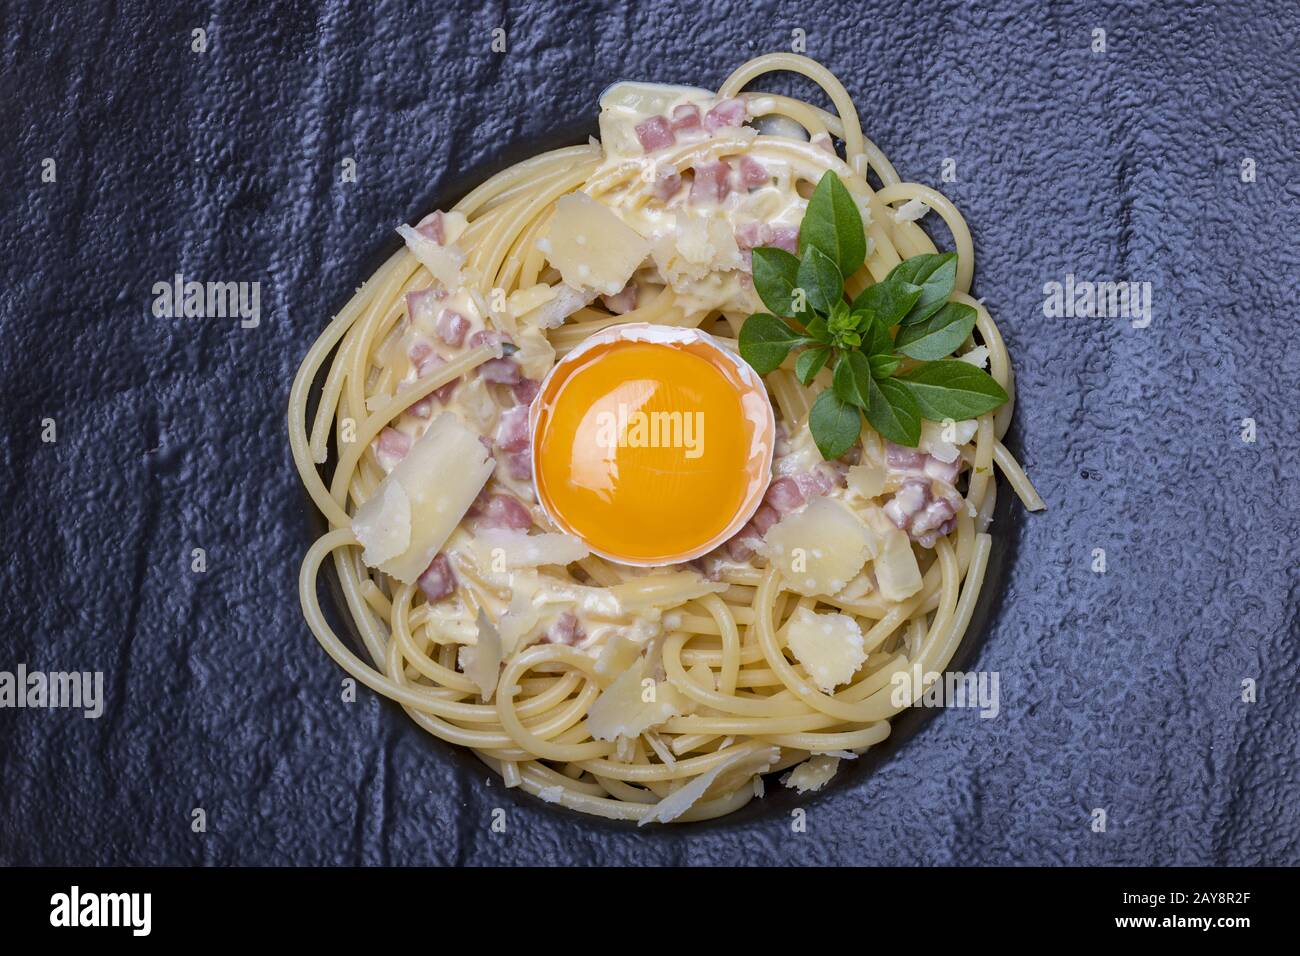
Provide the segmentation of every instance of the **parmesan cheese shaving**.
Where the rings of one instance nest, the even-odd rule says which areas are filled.
[[[445,412],[438,416],[381,483],[373,496],[356,510],[351,527],[364,548],[363,561],[404,583],[414,583],[425,570],[463,518],[495,467],[475,432],[466,427],[454,413]]]
[[[449,291],[457,289],[462,283],[461,270],[466,258],[459,248],[453,245],[442,245],[422,235],[412,227],[405,225],[399,225],[396,230],[402,237],[407,247],[420,263]]]
[[[648,243],[606,206],[584,193],[574,193],[563,196],[556,202],[554,215],[546,239],[548,260],[558,269],[566,284],[575,288],[592,289],[611,296],[621,291],[649,253]]]
[[[638,827],[653,822],[667,823],[683,815],[694,805],[723,774],[742,773],[761,773],[779,760],[780,750],[774,747],[754,752],[741,752],[721,762],[708,771],[698,776],[655,804],[652,810],[638,821]]]
[[[617,633],[610,636],[603,646],[595,664],[595,671],[597,675],[597,682],[606,687],[632,666],[640,655],[642,648],[641,644]]]
[[[840,613],[817,613],[808,608],[798,607],[784,627],[787,646],[821,691],[830,694],[838,684],[847,683],[866,659],[861,628],[853,618]]]
[[[525,532],[502,529],[485,529],[478,532],[473,542],[481,565],[494,570],[499,567],[509,569],[535,567],[543,565],[565,565],[589,557],[589,548],[575,537],[560,533],[529,534]]]
[[[487,618],[481,609],[478,615],[478,633],[477,642],[473,647],[463,646],[458,650],[458,662],[463,673],[478,686],[482,698],[485,703],[490,703],[497,686],[502,658],[502,647],[501,638],[497,630]]]
[[[619,676],[592,704],[587,715],[587,728],[593,739],[611,741],[620,736],[634,736],[675,716],[680,716],[690,712],[690,702],[667,682],[653,682],[647,675],[647,663],[642,657]]]
[[[972,440],[978,428],[978,423],[975,419],[954,422],[942,423],[923,421],[918,448],[941,462],[950,463],[957,460],[960,454],[959,448]]]
[[[765,546],[774,565],[779,568],[788,586],[798,593],[809,596],[834,594],[844,588],[861,570],[869,555],[870,538],[866,529],[856,514],[839,501],[828,497],[816,497],[801,511],[787,515],[767,532]]]
[[[630,611],[652,607],[664,608],[675,606],[711,593],[719,593],[726,590],[727,584],[720,582],[711,582],[696,572],[683,571],[653,574],[629,580],[608,589],[621,606]]]
[[[362,559],[369,566],[378,566],[400,555],[409,546],[411,535],[411,512],[410,501],[400,483],[384,481],[372,498],[357,510],[352,523],[353,531],[364,547]]]
[[[519,315],[520,325],[530,325],[545,329],[551,329],[563,324],[568,317],[591,302],[597,293],[593,290],[581,290],[568,285],[557,286],[552,290],[545,285],[533,288],[546,288],[552,293],[530,310]],[[510,309],[514,310],[514,295],[508,304]],[[516,295],[526,295],[529,293],[516,293]]]
[[[905,600],[921,590],[923,579],[907,534],[892,524],[882,511],[877,510],[870,515],[872,527],[879,539],[879,549],[874,562],[874,571],[881,595],[887,600],[897,602]]]
[[[795,789],[800,793],[817,791],[823,788],[834,776],[837,771],[840,757],[828,755],[815,756],[794,768],[782,778],[782,782],[786,787]]]

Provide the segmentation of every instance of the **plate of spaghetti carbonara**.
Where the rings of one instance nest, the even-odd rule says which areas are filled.
[[[780,785],[808,794],[890,736],[892,719],[917,701],[966,639],[995,544],[989,532],[1001,482],[1032,512],[1045,506],[1004,442],[1015,399],[1011,359],[986,304],[970,295],[975,246],[959,210],[933,187],[905,181],[863,130],[845,86],[815,61],[784,52],[745,62],[716,89],[619,81],[599,96],[599,139],[542,153],[492,175],[453,204],[396,227],[402,246],[372,274],[308,349],[289,396],[289,436],[296,468],[327,529],[307,550],[299,581],[304,616],[321,647],[348,675],[399,705],[429,735],[470,750],[508,786],[581,813],[645,824],[721,818]],[[833,109],[760,90],[767,73],[795,72],[819,84]],[[317,591],[322,571],[336,575],[356,647],[334,632]],[[954,247],[940,250],[922,225],[928,215],[942,221]]]

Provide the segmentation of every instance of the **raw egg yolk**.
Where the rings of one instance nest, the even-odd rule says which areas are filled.
[[[771,460],[758,447],[764,439],[758,403],[770,415],[766,394],[757,395],[717,345],[617,340],[591,348],[566,365],[558,366],[542,394],[533,437],[538,496],[558,523],[604,556],[642,564],[683,560],[726,532],[746,506],[752,511]]]

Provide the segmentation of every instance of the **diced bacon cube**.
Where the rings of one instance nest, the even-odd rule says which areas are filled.
[[[827,494],[835,488],[838,482],[835,471],[825,467],[819,467],[795,476],[793,480],[803,493],[808,497]]]
[[[427,569],[417,580],[417,584],[429,602],[436,602],[448,596],[454,592],[456,585],[455,575],[445,554],[439,553],[434,558]]]
[[[428,359],[429,356],[434,354],[434,350],[430,344],[424,341],[417,339],[412,344],[408,352],[408,356],[413,366],[418,369],[420,363]]]
[[[627,286],[614,296],[607,295],[602,297],[602,301],[611,312],[618,315],[626,314],[636,308],[638,296],[638,289],[635,283],[629,282]]]
[[[728,554],[735,561],[748,561],[756,551],[756,545],[761,542],[761,535],[751,522],[745,525],[741,530],[726,543],[725,547]]]
[[[376,440],[376,454],[384,464],[391,465],[402,459],[408,452],[413,440],[407,435],[390,427],[385,427],[380,433]]]
[[[960,457],[955,458],[952,462],[944,462],[931,455],[927,455],[924,467],[924,471],[927,476],[933,479],[945,482],[949,485],[955,485],[958,477],[962,461]]]
[[[946,533],[941,530],[955,517],[957,503],[947,497],[933,498],[913,519],[909,532],[919,540],[929,537],[933,533]],[[932,546],[934,538],[930,538],[931,544],[926,546]]]
[[[465,336],[470,326],[469,321],[461,314],[449,309],[444,309],[439,315],[434,329],[435,333],[445,344],[455,347],[460,347],[464,342]]]
[[[560,614],[556,620],[547,631],[543,639],[545,643],[575,646],[585,639],[586,635],[578,620],[574,614],[566,611]]]
[[[747,105],[743,98],[735,97],[720,100],[704,117],[704,125],[711,133],[726,127],[738,127],[742,125],[746,117]]]
[[[430,395],[444,405],[450,401],[453,394],[456,390],[460,383],[460,378],[456,378],[434,390]]]
[[[426,397],[414,403],[406,410],[411,414],[419,418],[426,419],[430,417],[432,413],[432,396],[426,396]]]
[[[468,343],[471,348],[475,348],[484,345],[502,348],[509,343],[509,339],[501,333],[493,330],[484,329],[476,332],[471,336]]]
[[[535,398],[540,390],[540,381],[525,378],[513,386],[512,392],[516,402],[523,405],[529,405]]]
[[[709,581],[716,582],[721,579],[722,565],[715,551],[687,563],[689,567],[693,568]]]
[[[683,180],[681,175],[676,168],[667,163],[657,167],[653,192],[657,197],[665,202],[673,197],[681,188]]]
[[[763,186],[770,182],[771,176],[765,166],[748,155],[742,155],[738,167],[741,183],[747,188],[753,188]]]
[[[422,378],[441,365],[445,364],[445,360],[440,357],[427,342],[417,340],[410,348],[408,355],[416,371],[417,377]]]
[[[897,470],[923,471],[928,457],[925,453],[886,441],[886,463],[889,468]]]
[[[426,326],[433,321],[439,296],[433,289],[425,289],[407,293],[406,298],[407,313],[413,323]]]
[[[725,161],[716,161],[697,164],[694,171],[694,179],[690,194],[692,202],[721,202],[727,195],[730,189],[729,177],[731,169]]]
[[[699,109],[695,104],[679,104],[673,109],[671,121],[671,128],[675,131],[698,129],[701,125],[701,117]]]
[[[529,439],[529,410],[527,405],[517,405],[503,412],[500,417],[495,434],[496,445],[504,451],[517,452],[527,447]]]
[[[418,341],[412,347],[409,354],[418,378],[423,378],[447,362],[426,343]],[[460,379],[456,378],[433,391],[431,397],[445,404],[458,386]],[[425,418],[428,413],[422,414],[414,409],[423,403],[429,401],[428,397],[411,407],[412,412]]]
[[[668,120],[662,116],[654,116],[636,125],[635,132],[642,147],[647,153],[673,145],[675,141],[673,129]]]
[[[780,515],[775,508],[766,503],[759,506],[752,518],[750,523],[759,535],[764,534],[774,525],[780,521]]]
[[[513,496],[504,494],[492,494],[479,510],[478,523],[483,528],[501,528],[511,530],[528,530],[532,524],[531,514],[525,505]]]
[[[426,217],[415,227],[415,231],[426,238],[440,245],[444,244],[445,237],[442,211],[436,211]]]
[[[531,447],[526,447],[522,450],[508,454],[505,459],[505,467],[508,475],[513,479],[519,481],[529,481],[532,477],[532,454]]]
[[[788,513],[802,507],[807,501],[804,490],[796,479],[789,477],[780,477],[770,485],[765,496],[764,502],[780,514]]]
[[[738,248],[742,250],[750,250],[763,245],[768,241],[769,229],[763,222],[747,222],[742,224],[736,229],[735,236]]]
[[[939,536],[950,532],[956,526],[956,513],[963,503],[962,497],[950,488],[918,478],[907,479],[889,501],[885,503],[883,510],[891,522],[908,533],[912,540],[928,548],[933,546]]]
[[[900,530],[907,531],[914,516],[924,508],[929,498],[929,492],[925,482],[910,480],[903,484],[883,507],[884,513]]]
[[[798,254],[798,248],[799,226],[778,225],[770,228],[766,244],[770,246],[777,247],[796,255]]]
[[[523,379],[521,367],[512,359],[502,357],[489,360],[481,365],[478,370],[483,380],[492,383],[511,385],[516,385]]]

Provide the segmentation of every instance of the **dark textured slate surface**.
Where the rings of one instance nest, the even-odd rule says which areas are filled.
[[[539,4],[237,4],[7,5],[3,15],[0,231],[4,534],[0,669],[103,670],[108,702],[98,721],[61,711],[0,710],[0,863],[1163,863],[1300,863],[1296,767],[1300,509],[1295,505],[1300,354],[1294,344],[1300,119],[1296,4],[1130,6],[1022,1],[986,12],[955,4],[874,3],[862,19],[841,3],[569,5],[563,14]],[[288,452],[283,414],[290,377],[310,341],[391,241],[391,226],[422,210],[447,182],[506,148],[591,114],[602,87],[621,76],[713,86],[748,55],[788,46],[795,27],[856,96],[868,131],[907,178],[938,184],[944,157],[955,158],[958,180],[944,187],[969,220],[977,242],[976,294],[986,297],[1018,365],[1020,449],[1051,510],[1022,520],[1003,602],[973,665],[1001,674],[1001,716],[942,711],[891,761],[808,805],[807,833],[793,834],[784,809],[724,825],[638,831],[587,822],[504,794],[369,694],[342,704],[339,674],[302,625],[294,586],[308,521]],[[234,319],[155,319],[151,287],[179,272],[198,280],[261,282],[262,324],[243,330]],[[1044,317],[1043,284],[1066,277],[1152,282],[1153,322]],[[489,52],[493,27],[507,28],[509,53]],[[356,158],[358,182],[340,184],[343,157]],[[208,52],[191,52],[191,30],[208,29]],[[1241,702],[1242,679],[1258,681],[1258,703]],[[191,572],[191,549],[207,550],[207,573]],[[206,809],[208,832],[191,832],[192,808]],[[1108,53],[1091,53],[1094,28],[1107,30]],[[506,808],[507,833],[488,828],[496,806]],[[1091,832],[1092,809],[1107,810],[1107,832]],[[1093,548],[1106,549],[1108,572],[1092,573]],[[56,420],[57,443],[40,441],[43,418]],[[57,183],[41,182],[44,158],[56,160]],[[1257,442],[1240,440],[1245,417],[1257,421]]]

